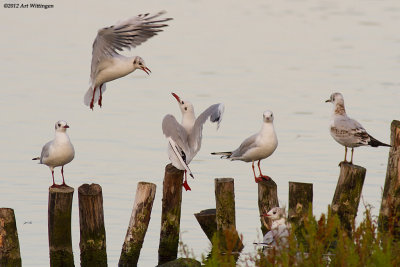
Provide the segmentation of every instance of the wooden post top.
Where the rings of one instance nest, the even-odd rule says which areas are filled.
[[[341,162],[340,162],[339,166],[342,168],[350,169],[354,169],[356,171],[360,171],[362,172],[367,170],[363,167],[358,165],[350,164],[349,162],[345,162],[343,161]]]
[[[74,192],[74,188],[73,188],[69,186],[55,187],[51,187],[50,185],[49,190],[49,192],[52,193],[72,193]]]
[[[184,172],[184,170],[177,169],[176,167],[171,164],[173,163],[168,163],[170,164],[167,164],[165,168],[165,172],[171,174],[176,174],[174,173],[178,174],[182,172]]]
[[[215,182],[218,183],[229,183],[234,181],[234,179],[232,178],[215,178]]]
[[[93,183],[91,184],[85,184],[81,185],[78,189],[78,191],[80,194],[89,195],[96,195],[103,191],[102,190],[101,186],[98,184]]]

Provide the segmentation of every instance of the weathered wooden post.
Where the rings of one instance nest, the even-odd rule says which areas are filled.
[[[158,254],[158,263],[159,265],[176,259],[178,250],[181,212],[182,192],[182,186],[184,171],[175,168],[172,164],[168,164],[165,168],[165,174],[163,184],[162,212],[161,221],[161,226],[159,247]]]
[[[234,178],[216,178],[215,181],[216,214],[217,232],[219,239],[220,245],[220,249],[223,253],[230,252],[240,252],[243,247],[241,240],[236,230],[235,207],[234,182]]]
[[[83,184],[78,188],[79,208],[80,236],[80,243],[79,243],[81,254],[80,253],[81,266],[107,266],[106,241],[106,236],[104,224],[103,199],[101,186],[97,184]]]
[[[61,266],[64,267],[74,266],[71,231],[71,220],[72,204],[74,189],[68,186],[63,186],[59,188],[49,188],[48,215],[48,231],[49,239],[50,261],[50,266],[55,267]]]
[[[391,147],[389,152],[389,156],[385,182],[380,211],[379,222],[379,231],[386,232],[390,231],[394,236],[397,241],[400,240],[400,121],[394,120],[391,125]]]
[[[212,241],[212,238],[214,234],[217,230],[216,215],[216,209],[207,209],[194,214],[196,218],[202,229],[210,241]]]
[[[14,210],[9,208],[0,208],[0,266],[5,267],[18,267],[22,266],[21,260],[19,243],[17,230],[15,217]]]
[[[118,266],[121,267],[127,267],[136,266],[139,258],[140,253],[148,227],[150,220],[151,213],[156,191],[156,185],[152,183],[143,182],[139,182],[137,186],[135,201],[130,220],[127,232],[121,253]]]
[[[302,220],[307,215],[309,210],[312,206],[313,198],[313,184],[311,183],[289,182],[289,204],[288,215],[289,221],[298,225]]]
[[[258,204],[260,216],[262,234],[264,235],[270,230],[272,222],[268,217],[262,216],[264,214],[274,207],[279,207],[279,203],[277,193],[277,184],[271,179],[267,180],[263,180],[258,183]]]
[[[341,222],[342,227],[347,231],[349,235],[351,234],[352,224],[356,217],[361,195],[363,185],[366,173],[366,169],[360,166],[359,166],[344,162],[341,162],[340,167],[340,173],[337,185],[331,205],[332,211],[338,215]]]

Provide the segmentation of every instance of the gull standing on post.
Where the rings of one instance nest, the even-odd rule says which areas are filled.
[[[217,128],[218,130],[224,110],[224,105],[221,103],[212,105],[209,107],[196,118],[194,112],[193,105],[189,102],[182,99],[174,93],[172,93],[179,105],[182,115],[182,124],[178,123],[174,116],[169,114],[163,118],[162,129],[169,142],[168,151],[168,155],[172,165],[181,170],[185,170],[185,179],[183,185],[186,191],[191,189],[187,183],[187,171],[191,177],[194,178],[192,173],[189,168],[188,165],[199,151],[201,146],[203,125],[209,117],[211,122],[217,123]]]
[[[66,132],[67,128],[69,128],[68,124],[64,121],[61,120],[55,123],[55,138],[44,145],[42,149],[41,156],[31,159],[34,160],[40,160],[39,164],[46,164],[50,169],[52,174],[53,182],[52,188],[53,187],[67,186],[65,183],[64,177],[63,166],[67,164],[73,160],[75,153],[74,148]],[[63,182],[61,185],[56,185],[54,181],[54,167],[59,167],[57,166],[62,166],[61,171]]]
[[[94,102],[98,101],[99,106],[102,107],[102,95],[106,89],[106,82],[108,82],[125,76],[139,68],[148,74],[150,70],[146,65],[143,59],[139,56],[131,57],[126,57],[120,54],[116,51],[121,51],[125,48],[129,49],[134,48],[144,42],[151,37],[162,31],[162,27],[169,26],[163,23],[173,19],[171,18],[158,18],[166,12],[162,11],[154,15],[146,14],[141,14],[118,23],[112,26],[100,29],[93,44],[90,81],[90,86],[84,97],[84,103],[89,106],[93,111]]]
[[[255,180],[256,183],[260,182],[263,178],[267,180],[271,178],[262,174],[260,166],[260,161],[270,156],[275,150],[277,148],[278,142],[273,123],[274,117],[272,111],[267,110],[263,114],[263,124],[261,130],[257,133],[251,136],[244,140],[240,146],[236,150],[228,152],[214,152],[210,154],[215,155],[222,155],[221,159],[222,158],[226,158],[232,160],[240,160],[246,162],[252,162],[252,167]],[[254,161],[258,161],[258,166],[260,174],[257,178],[254,168]]]
[[[367,133],[367,132],[360,123],[355,120],[348,117],[346,113],[344,103],[344,99],[341,93],[336,92],[336,93],[331,94],[330,98],[324,102],[331,102],[333,105],[332,119],[330,127],[330,131],[331,135],[337,142],[345,147],[345,153],[344,162],[347,162],[347,148],[351,146],[351,159],[350,164],[354,163],[353,162],[353,155],[354,147],[365,146],[369,145],[373,147],[384,146],[391,146],[381,142],[376,139]]]

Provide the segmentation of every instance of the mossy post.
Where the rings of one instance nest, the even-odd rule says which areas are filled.
[[[182,197],[182,186],[184,171],[176,168],[171,164],[168,164],[165,168],[165,174],[163,184],[162,212],[161,219],[161,223],[160,238],[158,254],[158,265],[174,260],[177,258],[180,228],[181,207]]]
[[[212,238],[214,234],[217,230],[216,217],[216,209],[207,209],[194,214],[199,224],[209,240],[212,241]]]
[[[80,258],[82,267],[89,266],[99,266],[97,267],[107,266],[106,241],[106,236],[104,224],[103,199],[101,186],[97,184],[83,184],[78,188],[79,208],[80,236]]]
[[[389,151],[389,155],[386,176],[380,211],[379,222],[379,231],[386,232],[390,231],[395,237],[398,242],[400,239],[400,121],[394,120],[391,125],[391,147]]]
[[[236,229],[235,210],[234,178],[216,178],[215,181],[216,214],[217,232],[219,239],[220,251],[224,253],[231,251],[232,252],[239,252],[243,249],[243,245],[239,236]]]
[[[363,185],[366,173],[366,169],[360,166],[355,165],[345,162],[341,162],[340,167],[340,173],[337,185],[331,205],[332,211],[338,215],[341,222],[342,227],[351,235],[352,225],[356,217],[361,195]]]
[[[290,222],[297,224],[301,223],[303,218],[307,217],[309,209],[312,208],[313,196],[313,184],[311,183],[289,182],[289,200],[288,217]]]
[[[74,263],[72,247],[71,226],[71,220],[72,204],[74,189],[68,186],[63,186],[59,188],[55,188],[49,187],[48,217],[48,233],[49,239],[50,261],[50,266],[55,267],[60,267],[58,266],[67,267],[74,266]]]
[[[138,258],[139,260],[140,253],[148,227],[150,220],[151,213],[156,191],[156,185],[152,183],[143,182],[139,182],[137,186],[135,200],[129,224],[127,232],[121,253],[118,266],[121,267],[126,267],[137,266]]]
[[[262,234],[264,235],[270,230],[272,222],[268,217],[262,216],[264,214],[274,207],[279,207],[277,192],[277,184],[271,179],[267,180],[263,180],[258,183],[258,204],[260,216],[261,228]]]
[[[18,267],[22,266],[21,260],[19,243],[17,230],[15,217],[14,210],[9,208],[0,208],[0,267]]]

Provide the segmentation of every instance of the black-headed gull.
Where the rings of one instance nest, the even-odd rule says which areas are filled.
[[[196,118],[194,112],[193,105],[189,102],[180,98],[176,93],[172,93],[179,105],[182,115],[182,124],[178,123],[174,116],[169,114],[163,118],[162,129],[169,142],[168,151],[168,155],[171,162],[175,167],[181,170],[185,170],[185,178],[183,186],[186,190],[191,190],[187,182],[187,172],[193,177],[188,165],[199,151],[201,146],[203,125],[209,117],[211,122],[216,122],[218,130],[224,111],[224,105],[221,103],[212,105],[209,107]]]
[[[75,153],[74,148],[71,142],[69,137],[66,132],[67,128],[69,128],[67,122],[61,120],[55,123],[55,138],[44,145],[42,149],[41,156],[31,159],[34,160],[40,160],[39,164],[46,164],[50,169],[52,174],[53,182],[52,187],[61,187],[55,184],[54,179],[54,168],[62,165],[61,171],[63,182],[61,186],[66,186],[64,178],[63,167],[67,164],[73,160]]]
[[[263,238],[263,242],[258,244],[263,246],[268,249],[274,249],[272,248],[281,249],[288,246],[288,239],[290,231],[290,225],[287,224],[286,219],[286,214],[284,208],[274,207],[268,213],[261,215],[271,219],[272,225],[270,231],[266,233]]]
[[[345,146],[345,153],[344,162],[347,162],[347,148],[351,146],[351,159],[350,163],[353,164],[353,155],[354,147],[365,146],[369,145],[373,147],[384,146],[391,146],[381,142],[376,139],[367,133],[367,132],[360,123],[353,119],[347,116],[345,109],[344,103],[344,99],[341,93],[336,92],[336,93],[331,94],[330,98],[324,102],[330,102],[333,104],[332,119],[330,126],[330,132],[335,141],[344,146]]]
[[[143,59],[140,56],[128,57],[121,55],[117,52],[126,49],[134,48],[144,42],[151,37],[162,31],[162,27],[169,26],[163,23],[173,18],[158,18],[166,12],[162,11],[154,15],[146,14],[142,14],[117,23],[116,25],[100,29],[93,44],[90,80],[90,86],[84,97],[84,103],[89,106],[93,111],[94,102],[98,102],[99,106],[102,107],[102,95],[106,89],[106,82],[108,82],[125,76],[139,68],[148,74],[150,70],[146,65]]]
[[[256,183],[260,181],[264,178],[269,179],[271,178],[262,174],[260,166],[260,161],[268,157],[276,150],[278,143],[277,136],[274,127],[273,123],[274,117],[272,111],[267,110],[263,114],[263,123],[260,131],[244,140],[239,147],[235,150],[227,152],[214,152],[210,154],[217,155],[222,155],[221,159],[222,158],[226,158],[232,160],[240,160],[246,162],[252,162],[252,167],[255,180]],[[254,168],[254,161],[258,161],[258,166],[260,174],[257,178]]]

